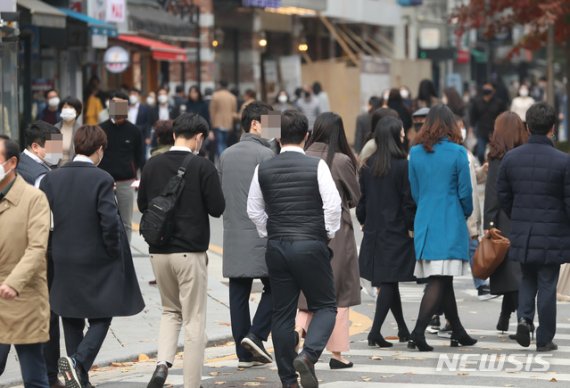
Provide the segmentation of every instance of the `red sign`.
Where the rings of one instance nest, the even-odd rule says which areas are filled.
[[[466,50],[458,50],[457,53],[457,63],[460,64],[466,64],[470,63],[470,52]]]

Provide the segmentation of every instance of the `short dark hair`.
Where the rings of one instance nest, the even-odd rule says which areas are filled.
[[[176,138],[181,137],[187,139],[189,139],[202,132],[205,138],[208,134],[209,127],[207,121],[203,117],[198,114],[194,113],[184,113],[174,120],[173,131]]]
[[[141,94],[141,90],[137,88],[134,88],[134,87],[130,89],[129,92],[130,93],[134,93],[132,92],[139,94]]]
[[[173,133],[173,120],[160,120],[155,123],[154,128],[155,133],[159,145],[169,145],[174,144]]]
[[[182,85],[177,85],[175,88],[175,92],[176,94],[184,92],[184,89]]]
[[[59,110],[61,111],[66,104],[71,106],[75,109],[77,113],[77,118],[81,115],[83,107],[82,102],[78,99],[74,97],[68,96],[60,103]]]
[[[55,88],[51,88],[47,90],[46,90],[44,94],[45,99],[47,99],[49,94],[52,92],[55,92],[59,94]]]
[[[531,134],[544,135],[551,131],[554,126],[556,122],[556,112],[554,108],[550,105],[544,102],[539,102],[534,104],[527,110],[526,115],[526,122],[528,127]]]
[[[244,96],[248,96],[252,98],[252,99],[256,99],[256,92],[252,89],[248,89],[244,92]]]
[[[102,146],[104,150],[107,146],[107,137],[103,129],[98,126],[84,125],[78,129],[75,135],[73,140],[76,154],[88,156],[92,155],[94,153]]]
[[[50,124],[44,121],[39,120],[32,123],[25,131],[25,146],[30,148],[34,142],[42,147],[45,147],[45,143],[49,138],[51,134],[59,134],[60,132],[57,128]]]
[[[375,110],[380,108],[382,104],[382,101],[380,97],[376,96],[371,96],[368,101],[368,103],[371,107],[371,112],[375,111]]]
[[[385,108],[381,107],[373,111],[371,117],[371,139],[374,135],[374,131],[379,121],[385,117],[388,117],[399,118],[398,112],[393,109],[389,108]]]
[[[0,141],[4,141],[4,154],[5,160],[8,160],[15,156],[18,164],[20,160],[20,150],[18,145],[16,141],[11,140],[9,136],[2,134],[0,134]]]
[[[223,88],[227,88],[229,84],[228,83],[226,80],[221,80],[219,83],[220,87]]]
[[[241,125],[244,132],[249,133],[250,131],[252,121],[260,121],[262,115],[266,115],[274,109],[271,106],[265,103],[257,101],[254,101],[246,106],[243,111],[241,118]]]
[[[287,110],[281,114],[281,145],[294,144],[300,144],[304,140],[309,128],[308,124],[308,120],[306,116],[300,112],[295,110]]]
[[[129,99],[129,97],[124,91],[120,90],[119,90],[112,92],[110,97],[111,99],[115,98],[128,101]]]

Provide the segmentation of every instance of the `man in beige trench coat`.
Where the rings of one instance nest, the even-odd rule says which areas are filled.
[[[18,145],[3,135],[0,135],[0,232],[0,298],[0,344],[15,345],[20,363],[24,383],[27,388],[45,388],[49,387],[45,363],[42,352],[42,345],[49,340],[49,320],[50,314],[48,298],[46,253],[50,224],[50,212],[47,199],[41,191],[28,184],[20,177],[15,174],[20,154]]]

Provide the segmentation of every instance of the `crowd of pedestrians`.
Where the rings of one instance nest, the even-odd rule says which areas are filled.
[[[455,296],[453,277],[468,275],[479,241],[490,228],[498,228],[512,241],[508,255],[489,280],[473,278],[480,300],[503,295],[497,331],[508,331],[511,314],[517,312],[517,332],[510,337],[527,348],[534,333],[535,301],[538,305],[537,351],[556,351],[556,288],[561,266],[570,258],[570,156],[553,148],[558,114],[549,104],[529,100],[529,88],[522,84],[509,112],[493,83],[482,84],[481,93],[467,104],[454,88],[446,88],[439,99],[433,81],[422,80],[415,101],[407,88],[393,88],[369,100],[367,111],[357,118],[354,147],[350,147],[342,117],[330,111],[328,96],[319,83],[301,88],[294,102],[281,90],[274,106],[258,101],[251,90],[241,104],[224,81],[207,101],[197,87],[190,88],[188,99],[180,88],[172,99],[164,87],[144,100],[140,90],[116,91],[103,101],[97,79],[91,80],[83,102],[70,96],[61,101],[54,90],[45,93],[48,103],[40,118],[25,129],[24,151],[3,134],[0,138],[0,227],[13,232],[0,234],[0,320],[7,329],[0,331],[0,368],[12,344],[17,349],[25,387],[91,388],[89,374],[114,318],[138,314],[144,307],[130,249],[134,201],[143,214],[162,214],[164,218],[152,220],[164,238],[148,241],[151,262],[162,304],[156,368],[147,387],[163,388],[175,359],[180,331],[184,329],[184,387],[200,387],[206,340],[209,218],[224,216],[223,276],[229,278],[231,328],[240,369],[276,363],[282,387],[318,387],[315,365],[326,348],[331,354],[330,369],[350,368],[349,309],[361,303],[361,278],[368,280],[377,295],[373,323],[367,338],[369,347],[393,347],[380,333],[390,310],[398,324],[398,340],[414,350],[433,351],[425,336],[432,329],[449,337],[451,346],[473,346],[478,342],[465,331]],[[410,333],[403,311],[399,283],[412,281],[426,285],[414,328]],[[255,279],[264,285],[258,307],[251,319],[249,301]],[[272,116],[280,117],[279,139],[264,139]],[[63,327],[66,356],[60,356],[60,321]],[[358,250],[353,228],[360,227],[364,236]],[[469,136],[478,138],[474,155],[467,145]],[[263,346],[272,336],[274,356]],[[485,183],[485,198],[479,198],[478,185]],[[359,225],[352,225],[353,208]]]

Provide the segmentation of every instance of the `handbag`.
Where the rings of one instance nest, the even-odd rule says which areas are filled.
[[[511,243],[508,238],[506,238],[498,228],[491,228],[485,233],[476,250],[473,258],[472,273],[474,277],[485,280],[501,265],[505,258]]]

